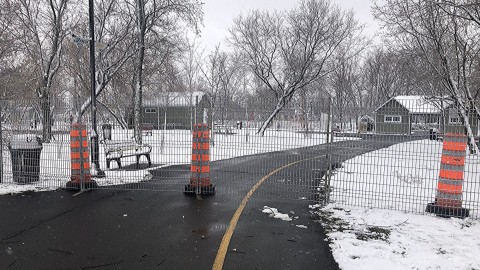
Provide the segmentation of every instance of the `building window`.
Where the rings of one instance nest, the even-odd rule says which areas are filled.
[[[157,112],[156,108],[145,108],[145,113],[156,113]]]
[[[385,115],[384,120],[385,123],[401,123],[402,119],[401,116],[397,115]]]
[[[457,125],[461,123],[459,117],[457,116],[450,116],[449,119],[449,124],[453,125]]]

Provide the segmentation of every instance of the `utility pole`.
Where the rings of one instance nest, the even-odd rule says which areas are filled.
[[[92,130],[93,132],[91,136],[91,153],[92,163],[94,167],[95,173],[92,174],[93,177],[105,177],[105,173],[100,169],[99,162],[99,145],[97,128],[96,113],[96,89],[95,52],[94,26],[94,0],[89,0],[89,26],[90,38],[89,42],[90,60],[91,91],[91,116]]]

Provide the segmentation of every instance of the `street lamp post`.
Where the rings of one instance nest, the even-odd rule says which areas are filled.
[[[99,162],[99,145],[97,128],[96,113],[96,97],[95,58],[95,50],[94,27],[94,5],[93,0],[89,0],[89,26],[90,38],[89,42],[90,60],[91,91],[91,113],[92,129],[93,133],[91,136],[91,151],[92,163],[94,167],[95,173],[91,175],[94,177],[105,177],[105,173],[100,169]]]
[[[2,111],[3,103],[1,107],[0,105],[0,183],[4,182],[3,181],[3,138],[2,129],[3,129],[2,125],[3,119]],[[2,101],[0,98],[0,102]]]

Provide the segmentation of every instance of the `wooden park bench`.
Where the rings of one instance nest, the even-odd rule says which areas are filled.
[[[104,144],[106,160],[107,168],[110,169],[110,163],[112,160],[117,162],[118,167],[121,168],[121,158],[129,157],[134,156],[136,157],[136,168],[138,168],[140,158],[142,155],[146,157],[148,162],[149,166],[151,166],[151,162],[150,155],[152,148],[149,144],[137,144],[134,140],[122,141],[118,141],[104,140],[103,142]]]
[[[222,124],[215,124],[214,127],[214,131],[212,132],[219,134],[234,134],[234,133],[230,126]]]

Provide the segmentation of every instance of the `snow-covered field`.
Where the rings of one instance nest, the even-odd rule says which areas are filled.
[[[139,182],[149,178],[149,170],[166,166],[182,164],[190,164],[191,158],[192,136],[189,130],[166,130],[165,136],[161,136],[164,131],[154,130],[152,136],[143,136],[143,142],[152,145],[151,159],[154,166],[147,169],[136,170],[131,167],[127,170],[119,170],[115,162],[111,162],[111,170],[106,169],[104,146],[100,144],[100,168],[106,172],[106,177],[95,180],[101,186]],[[307,134],[299,133],[289,130],[268,130],[263,137],[255,134],[255,129],[233,129],[234,134],[214,134],[210,155],[212,161],[227,159],[235,157],[282,150],[314,145],[325,143],[325,135],[317,134]],[[0,187],[0,194],[26,191],[31,190],[50,190],[65,186],[66,182],[70,180],[70,142],[68,134],[55,135],[55,140],[43,145],[40,164],[40,181],[26,185],[18,185],[13,182],[10,152],[5,148],[3,154],[4,179]],[[111,136],[114,141],[131,141],[133,136],[133,130],[126,131],[114,129]],[[135,157],[122,158],[122,168],[135,163]],[[355,139],[353,138],[336,138],[336,140]],[[139,163],[145,163],[146,161],[143,156]]]
[[[398,144],[362,155],[346,161],[337,170],[332,178],[332,187],[331,200],[336,204],[399,210],[401,211],[423,213],[426,205],[434,200],[439,172],[442,149],[442,142],[426,140],[421,140]],[[465,163],[465,170],[463,190],[463,206],[469,208],[471,216],[480,217],[480,158],[475,155],[467,155]]]
[[[480,269],[480,222],[474,219],[479,217],[480,186],[480,160],[474,156],[467,156],[465,170],[464,195],[464,207],[469,208],[471,217],[464,219],[437,217],[429,214],[423,215],[426,204],[434,200],[439,170],[442,143],[424,140],[400,144],[384,149],[376,151],[348,160],[332,179],[333,192],[332,197],[333,203],[321,209],[314,209],[319,215],[328,237],[333,254],[340,267],[345,270],[378,269],[460,269],[465,270]],[[401,152],[402,156],[394,155]]]

